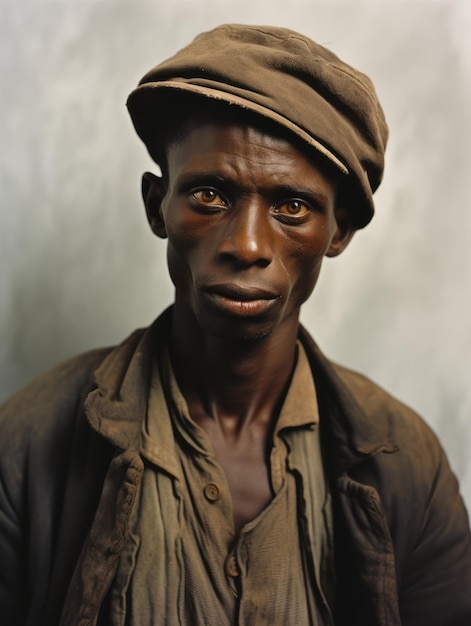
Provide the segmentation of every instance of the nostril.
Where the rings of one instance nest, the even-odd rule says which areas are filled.
[[[235,265],[243,267],[247,266],[256,265],[261,267],[265,267],[269,265],[270,261],[262,257],[256,257],[238,254],[234,252],[224,251],[220,251],[219,256],[220,260],[227,263],[232,263]]]
[[[219,257],[221,261],[232,263],[239,266],[244,267],[255,265],[259,267],[266,267],[271,263],[272,255],[270,246],[264,244],[263,248],[260,246],[248,246],[234,245],[231,241],[226,241],[220,248],[219,253]]]
[[[259,267],[264,268],[270,265],[271,261],[271,259],[261,258],[259,258],[257,262],[255,264]]]

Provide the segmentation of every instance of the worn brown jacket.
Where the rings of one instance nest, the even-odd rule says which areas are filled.
[[[106,595],[113,578],[143,468],[139,450],[141,423],[146,410],[152,354],[162,337],[168,336],[171,313],[170,309],[146,331],[137,331],[117,348],[90,352],[62,364],[34,381],[2,407],[0,414],[0,617],[7,626],[82,626],[106,623]],[[469,626],[471,622],[471,539],[467,517],[454,477],[436,437],[416,414],[364,377],[329,362],[302,328],[300,334],[311,363],[319,399],[324,454],[334,500],[337,574],[335,624],[355,626]]]

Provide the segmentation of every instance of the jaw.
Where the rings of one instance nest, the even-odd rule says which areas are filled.
[[[185,345],[205,351],[212,346],[218,351],[244,353],[249,353],[260,348],[265,342],[274,342],[283,344],[287,340],[295,342],[297,335],[299,323],[299,309],[294,310],[289,314],[283,314],[283,301],[276,305],[278,315],[271,316],[265,315],[254,316],[221,314],[217,311],[210,311],[202,306],[191,307],[186,300],[176,294],[174,309],[174,318],[172,336],[174,341],[185,351]]]

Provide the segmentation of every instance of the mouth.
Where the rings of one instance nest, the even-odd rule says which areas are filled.
[[[263,288],[257,287],[247,287],[234,284],[228,283],[209,286],[203,290],[208,299],[209,303],[221,311],[237,316],[255,316],[263,314],[277,303],[280,299],[279,295]]]

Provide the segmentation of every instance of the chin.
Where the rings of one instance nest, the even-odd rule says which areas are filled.
[[[201,326],[205,332],[223,341],[230,343],[239,343],[248,344],[262,341],[273,333],[275,329],[274,324],[248,323],[246,319],[242,324],[240,320],[235,319],[226,321],[224,323],[208,324],[202,323]]]

